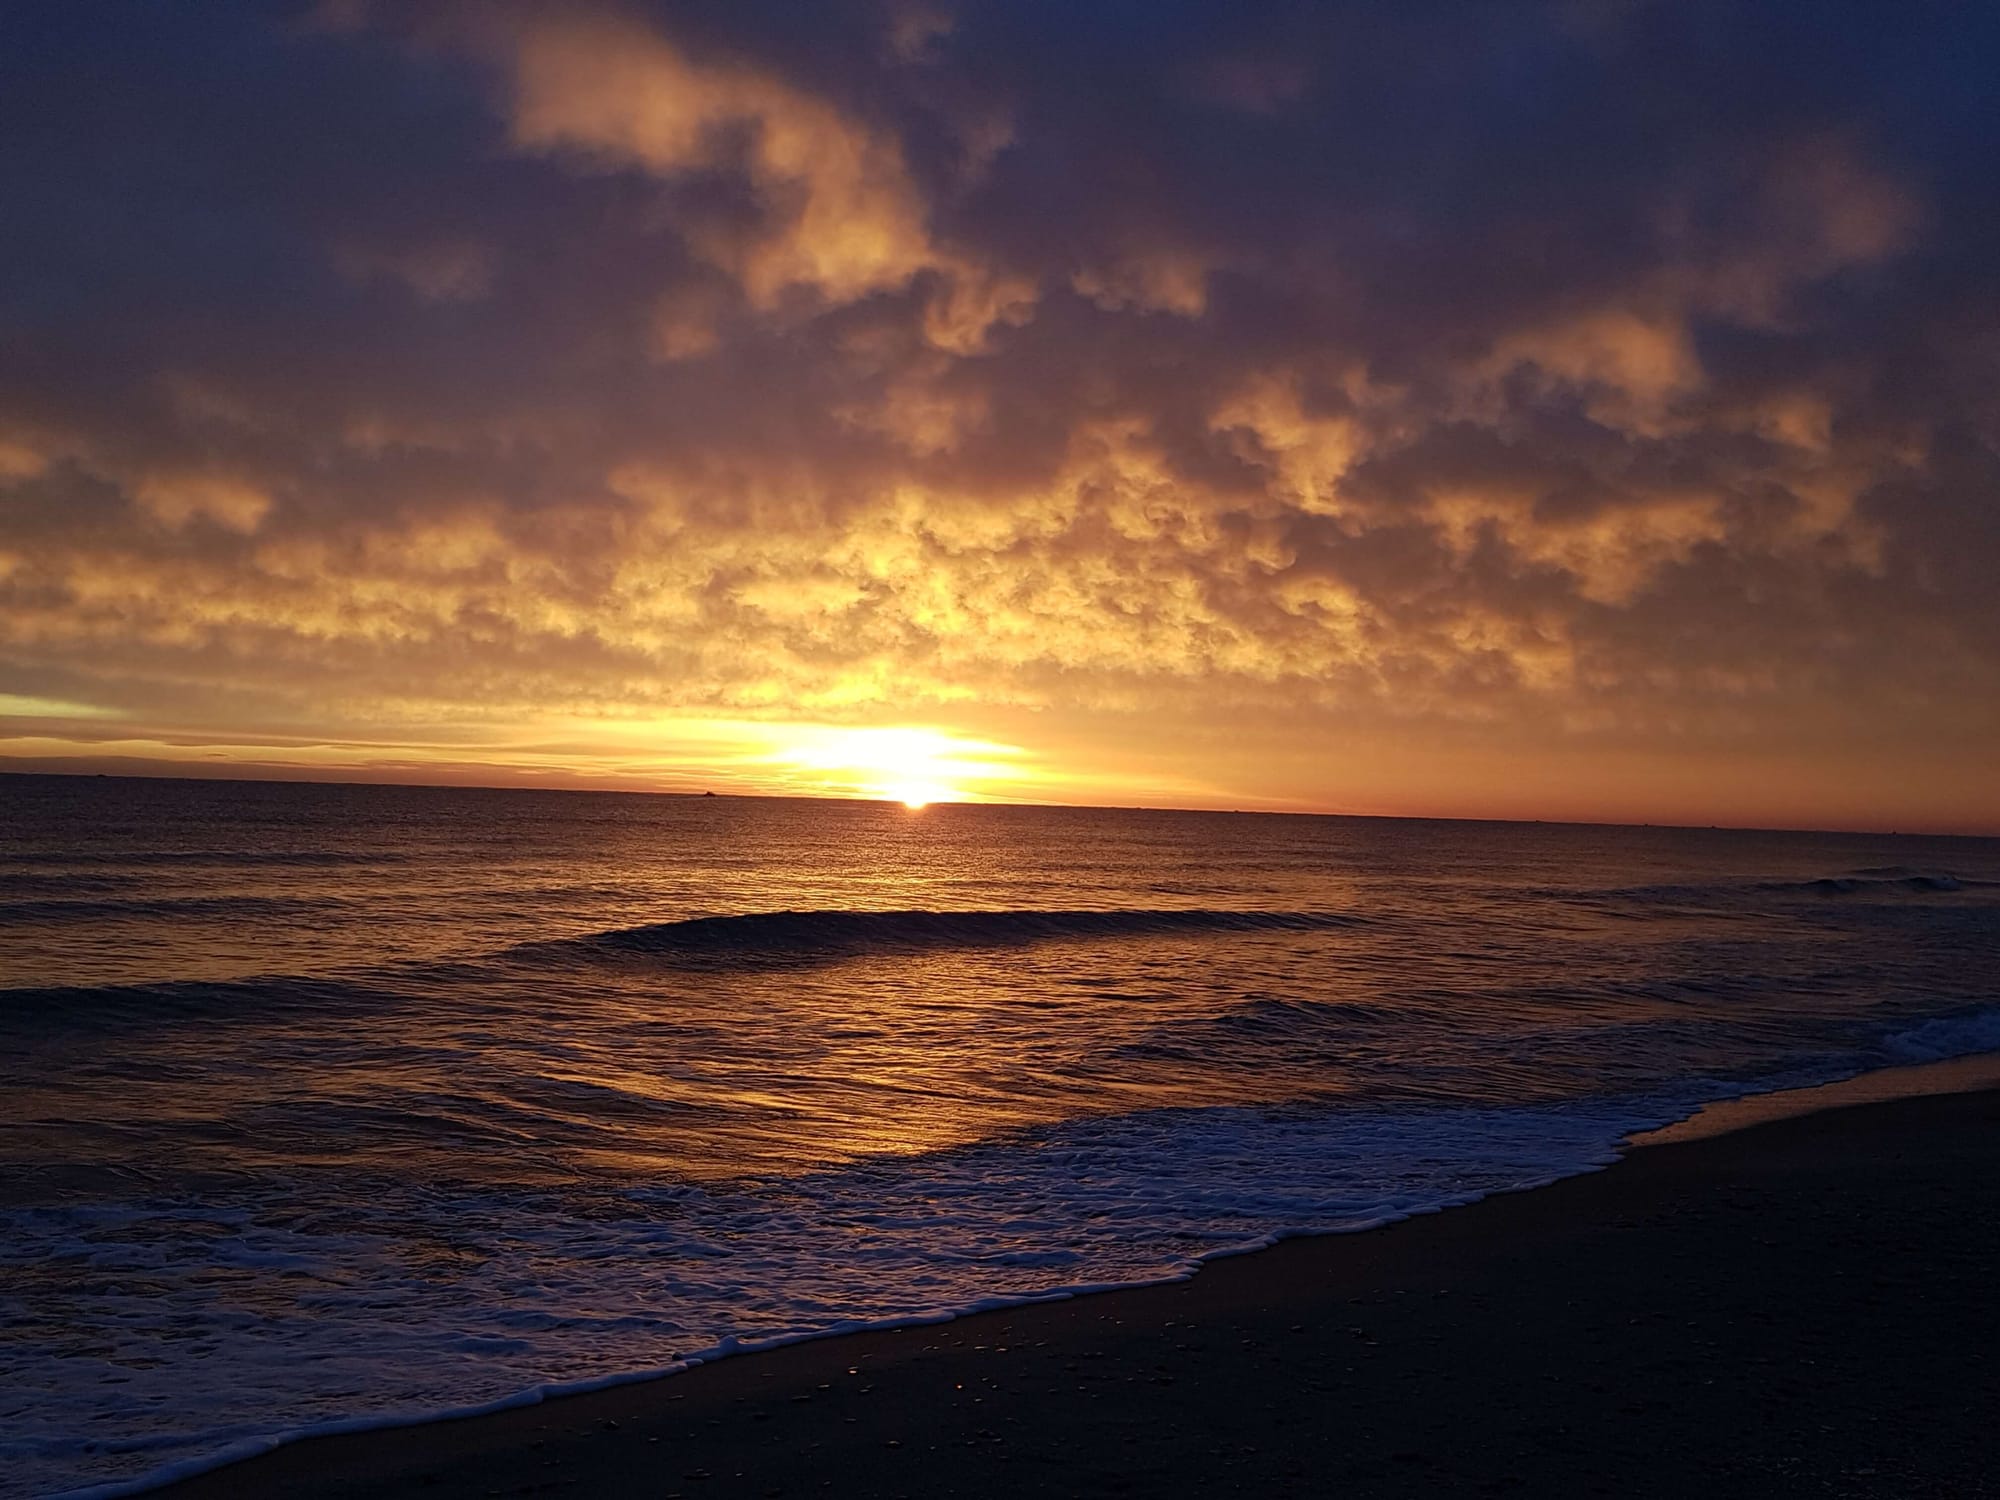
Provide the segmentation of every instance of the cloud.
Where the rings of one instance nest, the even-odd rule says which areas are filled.
[[[247,4],[125,25],[109,8],[69,6],[0,97],[16,223],[0,259],[0,688],[24,700],[102,704],[150,734],[378,741],[385,726],[599,723],[715,715],[879,728],[946,725],[993,744],[1065,747],[1081,787],[1118,770],[1227,799],[1264,775],[1207,726],[1243,725],[1301,803],[1441,806],[1411,747],[1468,745],[1425,773],[1663,746],[1717,772],[1831,757],[1880,790],[1909,762],[1955,766],[2000,725],[2000,543],[1991,504],[2000,440],[1993,185],[1964,38],[1933,18],[1853,5],[1810,25],[1733,6],[1171,5],[1140,32],[1091,7],[483,4],[348,5],[284,26]]]
[[[479,46],[498,55],[511,78],[510,128],[515,144],[524,150],[571,154],[605,167],[633,165],[662,178],[682,181],[725,170],[739,175],[753,200],[749,214],[718,213],[682,221],[692,251],[734,276],[752,307],[769,313],[800,289],[835,307],[930,279],[923,326],[930,340],[951,350],[977,350],[995,322],[1023,318],[1033,302],[1032,288],[934,240],[923,196],[911,178],[898,136],[851,118],[823,98],[760,69],[732,62],[695,63],[654,28],[615,12],[579,10],[489,12],[473,30]],[[906,17],[896,32],[906,53],[919,35]]]
[[[334,263],[343,273],[360,282],[383,278],[399,283],[420,300],[435,302],[473,301],[489,294],[498,270],[490,247],[468,240],[435,242],[403,247],[375,247],[364,245],[343,245],[332,248]]]

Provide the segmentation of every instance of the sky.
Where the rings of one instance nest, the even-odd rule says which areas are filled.
[[[157,3],[23,0],[0,23],[0,768],[1325,810],[1330,812],[2000,832],[2000,8],[1956,4],[1668,0],[1226,0],[998,0]]]

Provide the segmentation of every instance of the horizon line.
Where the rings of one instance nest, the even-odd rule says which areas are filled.
[[[1307,809],[1038,801],[1008,798],[956,797],[934,800],[911,812],[913,816],[937,807],[957,806],[1117,812],[1153,812],[1498,825],[1746,833],[2000,841],[2000,831],[1988,832],[1785,826],[1721,823],[1639,822],[1612,819],[1510,818],[1444,814],[1356,812]],[[0,764],[0,777],[307,786],[349,786],[448,791],[799,801],[904,806],[898,798],[758,791],[469,782],[380,780],[357,776],[179,774],[175,772],[14,769]]]

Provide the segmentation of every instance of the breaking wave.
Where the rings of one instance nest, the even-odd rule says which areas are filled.
[[[577,938],[523,945],[512,952],[516,957],[560,959],[582,954],[608,957],[639,956],[700,964],[812,963],[877,954],[925,950],[999,947],[1077,939],[1099,940],[1190,933],[1268,933],[1317,931],[1358,925],[1358,918],[1323,911],[1113,910],[862,911],[852,910],[787,911],[704,917],[611,930]]]
[[[1552,886],[1536,891],[1541,898],[1631,904],[1639,907],[1688,905],[1723,906],[1746,901],[1782,901],[1788,898],[1882,898],[1935,895],[1969,895],[2000,890],[2000,881],[1972,878],[1937,870],[1926,871],[1899,867],[1873,867],[1840,874],[1794,879],[1756,879],[1694,884],[1668,884],[1581,890]]]

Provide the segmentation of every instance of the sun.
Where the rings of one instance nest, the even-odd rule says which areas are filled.
[[[873,729],[859,728],[832,736],[813,747],[812,758],[836,774],[844,774],[852,790],[861,795],[899,803],[914,811],[931,804],[959,800],[964,795],[959,786],[961,767],[953,739],[938,732],[911,729]]]
[[[983,800],[980,783],[1021,780],[1022,771],[1012,763],[1026,754],[1017,747],[968,738],[941,730],[911,727],[796,726],[782,732],[789,742],[774,750],[769,759],[800,771],[801,789],[820,795],[844,795],[900,804],[912,812],[935,804]]]

